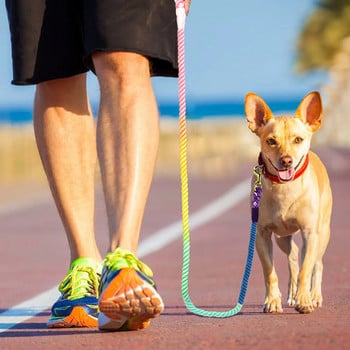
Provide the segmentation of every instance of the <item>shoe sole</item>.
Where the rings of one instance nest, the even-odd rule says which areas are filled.
[[[84,308],[80,306],[76,306],[69,315],[63,318],[49,320],[47,324],[47,328],[62,328],[81,327],[96,328],[98,325],[97,318],[87,314]]]
[[[100,297],[99,305],[100,313],[98,317],[98,326],[100,330],[136,330],[145,328],[150,324],[150,320],[160,315],[164,308],[163,302],[157,291],[148,283],[143,280],[133,268],[124,268],[118,274],[109,284]]]

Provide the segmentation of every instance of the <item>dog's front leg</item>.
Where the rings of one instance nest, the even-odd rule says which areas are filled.
[[[311,288],[311,283],[312,275],[316,261],[317,256],[318,238],[317,234],[313,232],[311,233],[302,231],[303,240],[302,257],[302,264],[300,273],[298,279],[298,286],[296,298],[295,308],[298,312],[303,313],[310,313],[314,311],[310,288]]]
[[[295,298],[297,291],[297,282],[299,273],[298,252],[299,249],[292,239],[292,236],[283,236],[283,237],[276,235],[275,238],[278,245],[283,252],[287,255],[288,261],[289,273],[288,296],[287,301],[289,306],[295,306]]]
[[[263,311],[266,313],[276,313],[283,312],[281,300],[281,293],[278,286],[278,279],[273,263],[273,255],[272,242],[271,238],[272,232],[264,232],[263,235],[258,228],[256,239],[256,246],[259,257],[262,265],[265,282],[265,287],[266,289],[264,306]]]

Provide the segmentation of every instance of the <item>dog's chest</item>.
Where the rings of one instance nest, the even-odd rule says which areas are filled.
[[[259,225],[263,231],[270,232],[272,231],[281,236],[290,235],[296,232],[304,226],[308,220],[306,215],[300,213],[302,212],[306,214],[310,209],[310,201],[299,190],[297,186],[279,185],[279,187],[269,188],[264,188],[263,191],[259,212]]]

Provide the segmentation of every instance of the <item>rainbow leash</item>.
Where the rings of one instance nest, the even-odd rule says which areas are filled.
[[[222,312],[204,310],[195,306],[191,300],[189,292],[190,245],[189,210],[188,185],[187,158],[187,138],[186,115],[186,95],[185,72],[185,26],[186,16],[184,4],[184,0],[175,0],[178,31],[178,59],[179,73],[178,84],[179,106],[179,123],[180,145],[180,167],[182,206],[183,244],[183,259],[181,288],[183,300],[188,310],[193,313],[205,317],[226,318],[237,314],[241,309],[243,305],[248,285],[253,260],[256,234],[256,227],[258,219],[259,202],[261,195],[261,175],[262,173],[260,165],[254,168],[254,173],[256,179],[251,200],[252,214],[252,220],[246,265],[242,281],[238,302],[235,307],[230,310]]]

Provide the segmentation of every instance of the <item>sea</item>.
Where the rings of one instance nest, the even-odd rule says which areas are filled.
[[[187,111],[186,116],[188,120],[198,120],[206,118],[244,118],[244,106],[243,101],[209,100],[205,101],[199,101],[187,103],[186,110]],[[0,107],[0,124],[24,124],[32,122],[32,111],[30,107],[17,107]],[[294,112],[300,103],[301,98],[270,98],[272,99],[264,99],[269,105],[271,109],[276,115],[286,113]],[[179,114],[179,107],[177,101],[165,102],[159,101],[159,108],[160,116],[164,118],[177,118]],[[97,111],[97,106],[92,106],[94,113]]]

